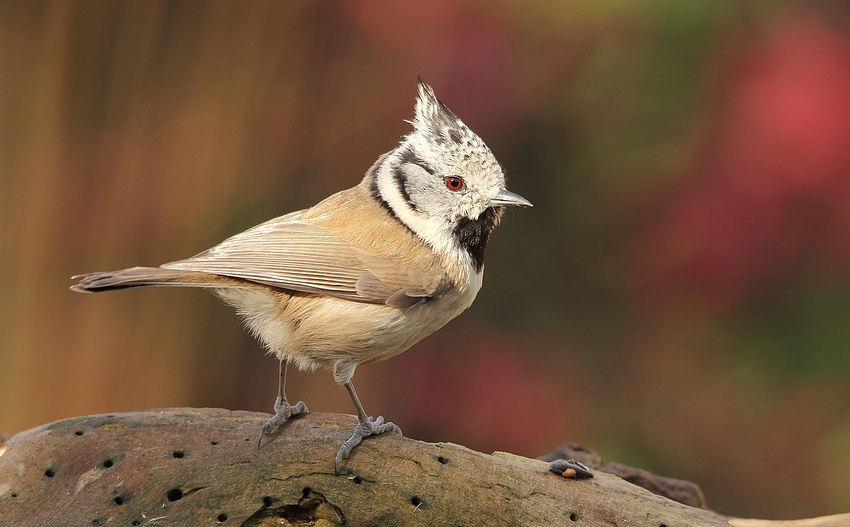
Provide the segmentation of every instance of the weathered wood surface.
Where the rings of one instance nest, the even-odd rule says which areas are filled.
[[[656,527],[729,525],[725,519],[709,511],[692,508],[654,495],[615,476],[599,472],[590,480],[571,480],[549,473],[547,463],[508,454],[486,455],[451,443],[430,444],[392,434],[366,439],[342,465],[340,477],[333,474],[333,458],[341,442],[347,438],[356,422],[354,416],[314,413],[292,420],[257,450],[258,432],[268,414],[210,409],[166,409],[74,418],[53,423],[14,436],[0,459],[0,526],[153,525],[238,525],[251,526],[296,525],[423,525],[505,526],[528,525],[622,525]]]

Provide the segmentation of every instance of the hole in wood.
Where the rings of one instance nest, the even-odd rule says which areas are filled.
[[[116,505],[123,505],[125,502],[125,498],[122,496],[116,496],[113,500]]]
[[[229,516],[225,513],[222,513],[217,516],[217,521],[220,523],[227,521],[228,517]]]
[[[182,499],[183,493],[181,489],[177,488],[173,488],[167,492],[166,496],[169,501],[173,502]]]
[[[179,459],[184,457],[185,455],[184,451],[180,450],[178,450],[173,452],[173,457]]]
[[[272,499],[270,496],[266,496],[262,499],[264,507],[271,507],[273,503]]]
[[[49,468],[44,472],[45,476],[52,478],[57,474],[53,468]]]
[[[82,430],[78,430],[74,432],[76,434],[74,435],[80,436],[84,435],[84,431]]]
[[[578,515],[575,513],[571,513],[569,517],[570,520],[573,521],[577,521],[578,519]]]
[[[103,462],[103,467],[108,468],[112,467],[114,464],[114,463],[112,459],[108,459]]]
[[[438,456],[437,458],[438,462],[445,465],[446,464],[448,464],[448,459],[442,456]]]
[[[411,502],[414,506],[418,507],[422,505],[424,503],[423,502],[419,497],[415,496],[411,498]]]
[[[282,504],[280,499],[267,496],[268,500],[263,502],[266,507],[261,508],[245,521],[243,525],[277,525],[281,524],[292,525],[312,525],[317,524],[316,520],[325,520],[328,525],[346,525],[345,516],[341,509],[326,499],[324,495],[306,486],[303,490],[303,494],[297,503]],[[269,507],[273,502],[277,507]],[[284,519],[287,523],[281,522],[280,519]]]

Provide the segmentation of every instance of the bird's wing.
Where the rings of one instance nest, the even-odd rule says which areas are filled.
[[[439,271],[411,272],[411,266],[395,255],[381,255],[372,250],[342,238],[332,229],[324,228],[320,223],[303,219],[300,213],[293,213],[262,224],[229,238],[220,244],[193,257],[160,266],[166,269],[203,272],[251,281],[277,288],[333,296],[367,303],[384,303],[398,307],[409,307],[438,293],[445,279]]]

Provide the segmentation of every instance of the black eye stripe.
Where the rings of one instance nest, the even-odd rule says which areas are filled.
[[[378,184],[377,175],[379,171],[386,161],[386,157],[374,165],[370,173],[371,177],[370,192],[373,198],[380,204],[382,208],[388,212],[390,216],[406,227],[411,233],[416,234],[411,227],[402,221],[399,217],[396,212],[382,194]]]
[[[405,174],[401,167],[402,166],[396,166],[392,171],[393,180],[399,192],[407,203],[412,209],[417,209],[411,198],[407,190],[407,179]]]
[[[427,172],[432,175],[436,172],[430,164],[420,158],[409,148],[408,148],[403,151],[399,157],[401,164],[414,164],[420,167]]]

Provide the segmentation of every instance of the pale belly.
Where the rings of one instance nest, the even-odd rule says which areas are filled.
[[[471,305],[481,285],[481,278],[479,274],[465,285],[441,297],[404,309],[378,304],[360,303],[328,296],[302,295],[293,296],[263,287],[240,289],[221,289],[214,292],[235,308],[245,321],[247,327],[279,358],[289,360],[301,369],[312,370],[319,366],[331,367],[340,362],[358,364],[383,360],[401,353],[457,316]]]

